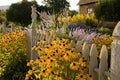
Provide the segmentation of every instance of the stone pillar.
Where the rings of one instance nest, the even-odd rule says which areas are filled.
[[[110,73],[111,71],[110,76],[111,79],[109,80],[120,80],[120,21],[119,21],[115,28],[113,32],[114,40],[112,43],[111,56],[111,66]]]
[[[32,24],[31,25],[32,29],[35,29],[36,27],[35,22],[36,24],[37,19],[37,15],[36,10],[37,12],[35,5],[34,5],[30,8],[32,8],[32,15],[31,13]]]
[[[2,22],[2,33],[5,34],[6,32],[6,23],[4,22]]]
[[[31,13],[32,22],[31,26],[32,30],[32,40],[31,43],[33,47],[34,45],[35,47],[36,43],[37,38],[36,40],[37,32],[37,27],[36,23],[37,19],[37,11],[35,5],[34,5],[30,8],[32,8],[32,15]],[[34,59],[34,61],[37,57],[37,53],[34,51],[32,51],[31,55],[31,59]]]

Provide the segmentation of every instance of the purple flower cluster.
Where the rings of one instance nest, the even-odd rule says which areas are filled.
[[[92,43],[93,38],[99,35],[102,35],[100,33],[94,32],[90,31],[92,32],[88,31],[84,30],[86,29],[77,29],[69,31],[69,36],[71,36],[77,39],[78,40],[82,41],[80,42],[85,42]]]
[[[76,23],[69,23],[68,25],[68,29],[72,29],[81,28],[85,28],[86,26],[82,23],[79,21],[75,24]]]
[[[92,43],[93,38],[102,34],[98,33],[97,34],[97,29],[90,26],[86,26],[82,23],[79,21],[75,24],[71,23],[70,22],[68,26],[69,32],[69,36],[71,36],[77,39],[78,40],[82,41],[80,42],[85,42]]]

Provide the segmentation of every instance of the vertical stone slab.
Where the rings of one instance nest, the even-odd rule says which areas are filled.
[[[103,44],[100,54],[100,58],[99,71],[99,80],[107,80],[107,76],[105,74],[106,71],[108,71],[108,51],[106,46],[104,45]]]
[[[92,44],[90,51],[90,55],[89,68],[89,74],[92,75],[93,80],[98,80],[98,73],[94,71],[97,67],[98,69],[98,62],[97,58],[98,56],[98,52],[95,44]]]
[[[79,41],[77,41],[75,48],[76,48],[76,52],[82,52],[82,43]]]
[[[75,43],[72,39],[71,42],[70,41],[71,45],[70,47],[73,48],[77,45]]]
[[[25,32],[26,36],[26,40],[27,46],[26,45],[27,49],[28,60],[32,59],[32,55],[31,57],[32,53],[32,35],[31,30],[29,30]]]
[[[113,32],[114,40],[112,43],[111,56],[111,70],[110,68],[111,72],[110,76],[111,80],[120,80],[120,21],[119,21],[115,28]]]
[[[32,46],[35,46],[37,41],[37,28],[36,23],[37,19],[37,15],[35,6],[34,5],[30,8],[32,8],[32,12],[31,16],[32,20],[31,29],[32,27]],[[34,61],[38,56],[37,53],[35,52],[37,51],[32,51],[31,57]]]
[[[88,61],[89,61],[90,49],[90,48],[89,44],[85,43],[84,42],[82,49],[82,54],[84,58]]]
[[[2,33],[5,34],[6,32],[6,23],[4,22],[2,22]]]

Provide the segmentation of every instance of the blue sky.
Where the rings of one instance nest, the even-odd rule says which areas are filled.
[[[70,4],[71,7],[69,8],[72,10],[77,10],[78,12],[78,8],[77,3],[80,1],[78,0],[67,0]],[[0,6],[6,5],[10,5],[11,3],[15,3],[19,1],[23,1],[21,0],[0,0]],[[39,5],[41,5],[43,0],[35,0],[37,1]],[[27,0],[30,1],[32,0]]]

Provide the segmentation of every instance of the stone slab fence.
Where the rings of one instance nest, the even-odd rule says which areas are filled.
[[[93,44],[90,46],[86,43],[85,42],[82,48],[82,51],[83,57],[89,61],[88,65],[89,69],[89,74],[91,74],[93,78],[93,80],[107,80],[108,76],[110,79],[111,80],[120,80],[120,22],[118,22],[118,23],[115,27],[114,31],[113,32],[114,40],[111,45],[111,59],[110,68],[108,68],[108,51],[105,45],[103,45],[100,53],[98,53],[97,49],[95,44]],[[100,61],[99,62],[98,64],[98,57]],[[100,54],[99,56],[97,55]]]

